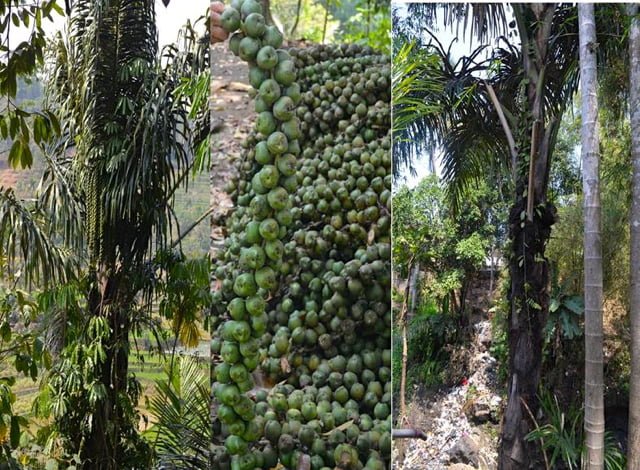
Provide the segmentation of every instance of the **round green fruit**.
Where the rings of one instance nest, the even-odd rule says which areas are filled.
[[[274,77],[277,82],[282,85],[287,87],[293,84],[296,79],[296,70],[294,62],[291,60],[284,60],[279,62],[276,66],[274,70]]]
[[[261,13],[254,12],[247,15],[245,19],[242,23],[243,30],[249,37],[258,39],[262,37],[266,29],[266,26],[264,17]]]
[[[277,27],[273,25],[267,26],[263,37],[263,41],[265,44],[277,49],[282,46],[283,40],[283,36]]]
[[[236,294],[241,297],[250,297],[256,294],[257,288],[254,277],[252,273],[243,273],[236,278],[234,282],[233,289]]]
[[[272,79],[268,79],[263,81],[258,90],[259,95],[264,101],[268,105],[272,105],[281,95],[281,88],[279,84],[276,80]],[[256,54],[259,51],[255,50]]]
[[[256,62],[259,68],[266,70],[270,70],[274,68],[278,63],[278,59],[276,51],[272,46],[266,45],[261,48],[258,52],[256,58]]]
[[[262,111],[256,118],[255,125],[256,131],[265,136],[268,136],[276,130],[277,126],[274,116],[270,111]]]
[[[240,8],[241,13],[243,18],[247,18],[252,13],[262,14],[263,10],[262,5],[258,1],[254,0],[244,0]]]
[[[229,435],[225,440],[225,447],[231,455],[238,455],[243,454],[247,452],[247,445],[246,441],[239,436],[233,435]]]
[[[223,28],[226,32],[230,33],[234,32],[240,28],[241,19],[240,12],[234,8],[230,7],[225,7],[225,8],[220,16],[220,23]]]
[[[260,41],[254,38],[249,37],[245,37],[240,40],[238,47],[238,54],[240,58],[246,61],[251,61],[255,60],[255,58],[260,48]]]
[[[283,154],[287,151],[288,147],[288,139],[286,135],[282,132],[276,131],[269,135],[267,142],[267,147],[272,154],[277,155]]]

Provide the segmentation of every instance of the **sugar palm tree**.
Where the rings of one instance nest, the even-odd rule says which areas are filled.
[[[63,378],[67,367],[74,368],[73,358],[101,350],[85,380],[96,384],[94,395],[76,395],[75,385],[66,380],[52,381],[55,393],[66,397],[69,406],[80,411],[91,425],[83,430],[69,414],[57,417],[59,426],[80,445],[79,451],[87,468],[121,468],[132,452],[138,453],[135,426],[135,406],[139,389],[130,379],[128,372],[129,332],[136,320],[136,300],[141,292],[150,295],[152,286],[147,263],[154,251],[168,246],[172,219],[170,202],[172,194],[188,175],[192,158],[191,149],[195,137],[189,119],[189,101],[177,92],[183,77],[205,66],[202,55],[181,55],[171,48],[162,52],[168,65],[160,65],[153,0],[86,0],[75,2],[69,26],[69,40],[59,42],[59,56],[53,71],[52,102],[57,104],[67,142],[62,147],[75,147],[74,155],[67,166],[68,178],[73,181],[79,198],[84,201],[84,231],[86,235],[87,291],[88,335],[68,347],[57,373]]]
[[[549,268],[544,253],[556,215],[555,207],[547,197],[550,167],[560,120],[578,87],[578,26],[575,6],[560,4],[411,4],[407,21],[398,28],[408,37],[441,19],[447,27],[469,32],[484,45],[491,37],[500,38],[499,46],[492,48],[489,59],[481,59],[482,47],[454,63],[449,52],[433,38],[426,46],[442,57],[438,73],[423,76],[421,80],[432,84],[424,87],[437,93],[418,91],[412,98],[421,98],[428,104],[434,105],[428,113],[418,115],[402,129],[397,129],[394,144],[394,170],[400,169],[404,161],[411,161],[414,138],[431,140],[442,154],[442,173],[454,206],[464,195],[466,187],[476,179],[495,173],[511,175],[512,202],[509,218],[511,249],[509,256],[510,289],[509,296],[511,306],[508,321],[509,345],[509,363],[508,400],[501,433],[499,469],[522,469],[535,464],[538,452],[534,444],[524,438],[533,426],[528,414],[538,410],[537,395],[540,380],[543,337],[549,306]],[[598,53],[606,56],[613,47],[604,37],[599,38]],[[512,23],[507,21],[508,9],[513,17]]]
[[[181,38],[182,50],[172,45],[159,52],[153,0],[78,0],[73,3],[66,36],[60,35],[55,42],[55,56],[48,65],[48,99],[61,121],[61,138],[51,149],[36,205],[28,209],[7,192],[0,199],[3,215],[0,243],[16,265],[19,261],[29,279],[53,282],[76,281],[86,295],[85,316],[65,339],[60,358],[54,366],[46,390],[55,426],[69,455],[78,453],[86,469],[140,468],[149,464],[150,451],[137,434],[136,404],[141,388],[128,372],[129,332],[150,313],[138,307],[140,298],[150,300],[154,287],[150,262],[155,252],[169,247],[173,216],[171,202],[174,191],[186,182],[194,160],[193,150],[201,147],[208,128],[206,99],[198,104],[183,80],[208,69],[208,41],[199,39],[192,30]]]

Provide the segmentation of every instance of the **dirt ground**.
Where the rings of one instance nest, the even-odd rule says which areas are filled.
[[[212,206],[217,206],[212,215],[211,221],[211,254],[213,258],[221,247],[224,239],[223,223],[225,214],[232,208],[232,201],[224,190],[224,185],[238,174],[234,164],[241,152],[241,143],[252,127],[254,118],[253,108],[247,91],[250,87],[248,83],[248,66],[230,52],[226,43],[219,43],[211,47],[211,70],[212,74],[210,99],[211,107],[212,146],[211,151],[211,198]]]

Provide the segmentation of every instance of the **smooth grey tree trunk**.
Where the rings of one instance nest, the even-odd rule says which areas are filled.
[[[604,466],[604,434],[605,428],[603,390],[603,301],[600,186],[599,179],[599,153],[597,84],[596,35],[594,5],[590,3],[579,3],[578,8],[579,21],[580,67],[582,102],[581,152],[583,168],[584,218],[584,270],[585,324],[585,439],[586,452],[583,468],[587,470],[602,470]]]
[[[630,219],[630,250],[631,254],[630,287],[631,347],[631,366],[629,416],[628,459],[628,469],[635,469],[640,468],[640,21],[637,17],[632,18],[640,12],[637,4],[628,6],[628,14],[632,16],[629,38],[630,60],[630,106],[632,165],[633,169],[632,184],[632,199]]]

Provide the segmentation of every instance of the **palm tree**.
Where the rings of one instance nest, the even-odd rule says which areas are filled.
[[[53,102],[57,104],[66,135],[74,142],[75,154],[68,167],[69,177],[78,183],[78,193],[84,204],[84,223],[87,245],[89,333],[67,349],[56,372],[60,378],[77,368],[71,357],[86,357],[94,350],[97,354],[90,370],[84,372],[84,382],[93,383],[90,396],[79,394],[76,385],[66,380],[52,380],[54,395],[64,396],[73,412],[58,416],[56,421],[63,434],[73,438],[68,442],[79,444],[77,449],[86,468],[115,469],[128,459],[126,448],[143,446],[136,440],[134,404],[139,392],[128,380],[128,346],[135,296],[144,286],[143,267],[156,233],[158,246],[163,246],[168,206],[162,203],[175,180],[175,171],[186,166],[187,154],[181,145],[172,144],[169,138],[164,149],[161,136],[174,136],[186,123],[186,117],[171,111],[170,95],[158,96],[160,76],[156,73],[157,43],[153,0],[133,1],[83,1],[75,3],[70,21],[70,40],[59,44],[60,52],[54,71]],[[90,423],[84,431],[78,428],[78,421]]]
[[[147,265],[153,251],[167,248],[172,219],[170,202],[172,193],[187,178],[192,157],[190,150],[193,139],[188,113],[190,103],[176,92],[183,77],[198,66],[192,57],[179,55],[172,49],[162,51],[168,66],[160,66],[153,0],[112,0],[108,2],[84,0],[74,3],[68,42],[59,43],[60,51],[53,73],[52,100],[58,107],[67,142],[61,147],[75,146],[75,153],[68,166],[68,176],[76,185],[78,195],[84,202],[84,223],[87,245],[87,309],[89,320],[88,334],[70,346],[58,372],[63,376],[68,365],[73,369],[72,358],[85,356],[94,350],[101,351],[85,379],[95,384],[95,396],[77,395],[67,381],[56,382],[55,392],[65,395],[74,409],[82,410],[82,420],[90,419],[88,429],[78,428],[75,420],[66,415],[57,418],[62,430],[80,445],[79,452],[87,468],[121,468],[133,452],[141,454],[136,436],[135,406],[139,390],[128,375],[129,333],[136,320],[136,299],[142,291],[149,297],[152,286]]]
[[[529,412],[537,413],[544,328],[548,314],[549,298],[549,270],[544,251],[556,216],[556,209],[547,196],[550,167],[560,120],[578,87],[578,26],[575,6],[564,4],[410,4],[406,21],[396,25],[399,39],[420,36],[425,25],[433,25],[439,16],[446,26],[466,33],[468,29],[484,45],[492,37],[500,38],[487,59],[481,59],[485,45],[453,62],[450,53],[434,38],[421,46],[441,55],[439,71],[421,77],[420,82],[423,89],[409,95],[413,100],[422,99],[428,112],[418,114],[394,134],[394,168],[395,172],[414,159],[415,140],[427,140],[441,151],[442,175],[454,206],[464,196],[467,185],[490,175],[511,175],[510,189],[512,196],[509,224],[510,245],[509,266],[511,285],[509,296],[511,307],[508,320],[509,346],[509,363],[508,400],[502,428],[499,461],[499,469],[521,469],[534,464],[539,453],[534,443],[524,439],[534,424],[529,420]],[[604,34],[598,38],[598,56],[613,55],[619,47]],[[394,98],[394,116],[405,103]],[[514,18],[510,24],[507,19],[509,7]]]
[[[442,149],[443,177],[454,202],[463,196],[465,188],[473,179],[497,168],[510,169],[513,176],[512,189],[513,199],[509,217],[511,248],[509,267],[511,277],[509,327],[509,368],[508,401],[502,428],[499,463],[501,470],[520,469],[534,463],[538,450],[524,438],[531,428],[526,408],[536,412],[538,406],[536,396],[540,379],[543,333],[548,311],[548,267],[544,252],[556,211],[546,196],[550,161],[561,116],[576,87],[577,46],[574,39],[577,27],[571,16],[575,11],[570,7],[551,4],[512,5],[516,31],[521,41],[519,48],[505,41],[505,46],[496,48],[492,60],[478,61],[482,51],[478,50],[454,64],[442,46],[432,46],[442,57],[440,75],[424,79],[441,82],[444,93],[423,98],[442,105],[438,112],[422,116],[405,129],[408,142],[416,132],[427,133]],[[411,18],[432,22],[442,13],[446,24],[469,26],[482,43],[492,34],[506,36],[509,32],[504,5],[449,4],[444,6],[410,5]],[[393,147],[399,159],[406,155],[407,145]]]
[[[604,438],[605,424],[604,420],[603,371],[603,279],[601,233],[598,114],[597,88],[596,29],[593,3],[578,4],[580,49],[580,66],[582,105],[581,147],[583,167],[584,229],[584,257],[585,337],[585,441],[586,451],[584,468],[602,470],[604,466]]]
[[[630,222],[631,281],[630,288],[631,335],[632,339],[631,348],[630,401],[628,452],[628,468],[640,468],[640,273],[637,268],[640,264],[640,20],[637,16],[639,12],[638,5],[628,5],[628,13],[631,18],[629,37],[630,71],[629,75],[630,93],[631,139],[633,173],[632,180],[632,200]]]
[[[194,161],[193,149],[202,149],[207,131],[208,102],[198,97],[199,105],[183,80],[208,69],[208,41],[201,41],[190,29],[181,39],[185,51],[171,45],[159,53],[153,0],[79,0],[73,3],[67,37],[58,36],[54,58],[49,64],[49,102],[61,120],[61,138],[51,150],[35,207],[28,208],[9,193],[2,193],[0,213],[11,215],[1,220],[0,243],[13,265],[21,262],[29,280],[76,283],[85,294],[84,315],[79,325],[68,331],[60,357],[50,375],[46,392],[51,398],[50,408],[69,455],[79,454],[84,469],[142,468],[149,465],[150,450],[138,435],[136,407],[141,388],[128,372],[129,332],[149,317],[154,280],[150,262],[155,252],[169,247],[173,215],[170,201],[177,188],[186,183]],[[197,80],[207,90],[208,80]]]

